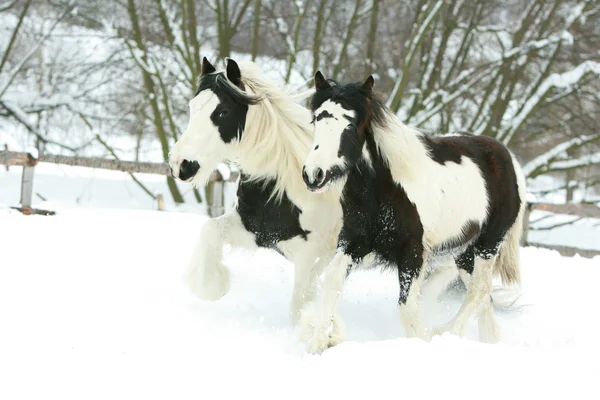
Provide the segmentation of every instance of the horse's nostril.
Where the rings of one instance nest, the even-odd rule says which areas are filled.
[[[181,163],[179,171],[179,179],[185,181],[195,176],[198,171],[200,167],[199,163],[196,161],[183,160]]]
[[[324,173],[322,169],[321,168],[317,168],[315,172],[315,182],[318,183],[322,182],[322,181],[324,177]]]
[[[302,171],[302,177],[304,181],[304,182],[308,184],[309,183],[308,176],[306,172],[306,170],[305,166],[303,166]]]

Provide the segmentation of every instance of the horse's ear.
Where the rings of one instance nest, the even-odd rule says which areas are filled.
[[[203,57],[202,61],[201,72],[201,76],[203,76],[207,74],[214,73],[216,70],[216,68],[210,63],[206,57]]]
[[[370,94],[373,88],[374,84],[374,79],[372,75],[369,75],[369,76],[365,81],[362,86],[363,89],[369,94]]]
[[[227,58],[227,62],[226,73],[228,80],[229,80],[235,85],[239,87],[242,87],[241,77],[241,73],[240,69],[238,65],[233,59]]]
[[[326,81],[324,77],[320,71],[317,71],[314,78],[315,87],[317,91],[327,89],[331,87],[331,85]]]

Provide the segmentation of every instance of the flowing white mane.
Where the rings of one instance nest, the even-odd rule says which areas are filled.
[[[301,173],[302,167],[312,145],[313,128],[310,124],[310,111],[295,102],[295,100],[305,99],[312,95],[313,89],[297,94],[290,94],[280,88],[275,82],[265,79],[257,65],[251,62],[241,62],[239,66],[241,73],[241,79],[247,94],[255,95],[260,100],[254,105],[250,105],[246,119],[246,126],[239,145],[237,161],[244,172],[253,180],[269,177],[277,180],[273,196],[280,200],[285,191],[296,194],[300,190],[305,191],[305,186],[302,180]]]
[[[418,169],[422,168],[428,157],[428,151],[424,146],[419,138],[423,133],[414,128],[408,126],[401,122],[399,118],[386,107],[384,111],[384,123],[380,125],[374,124],[373,129],[374,138],[380,153],[390,169],[392,176],[396,182],[400,182],[404,178],[408,178],[419,172]]]

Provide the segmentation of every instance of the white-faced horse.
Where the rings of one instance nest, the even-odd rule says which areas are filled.
[[[443,329],[461,335],[470,317],[478,313],[480,340],[496,342],[499,334],[491,300],[493,272],[500,275],[504,284],[519,284],[519,253],[526,194],[525,179],[517,161],[505,147],[492,138],[461,133],[430,137],[405,125],[390,111],[373,91],[373,78],[369,77],[364,83],[339,84],[325,80],[319,71],[315,78],[316,91],[311,101],[314,129],[314,146],[305,163],[303,175],[307,188],[318,193],[343,186],[340,199],[343,209],[343,224],[338,241],[338,252],[324,271],[324,290],[302,316],[305,327],[309,330],[309,351],[319,352],[341,341],[335,327],[341,323],[337,310],[337,303],[348,273],[369,258],[397,270],[400,285],[399,306],[400,319],[408,337],[425,337],[419,314],[419,293],[426,266],[440,257],[453,257],[467,288],[465,300],[457,314]]]
[[[236,162],[241,170],[235,209],[204,224],[186,274],[186,281],[191,291],[201,299],[216,300],[226,294],[230,287],[229,273],[222,260],[222,249],[224,244],[248,249],[267,248],[277,251],[295,264],[295,278],[290,312],[292,321],[296,321],[303,304],[314,297],[316,274],[333,256],[341,222],[341,206],[335,196],[324,194],[317,196],[309,192],[302,181],[301,167],[311,148],[313,131],[310,122],[310,112],[285,93],[273,82],[264,78],[254,63],[238,63],[228,58],[225,71],[218,71],[204,57],[201,76],[195,97],[190,102],[190,116],[187,128],[170,153],[170,164],[174,177],[198,186],[204,185],[217,165],[227,159]]]

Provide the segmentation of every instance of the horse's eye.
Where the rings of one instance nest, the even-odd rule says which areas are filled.
[[[349,131],[353,129],[354,125],[352,124],[348,124],[345,128],[344,130],[347,131]]]
[[[218,115],[219,118],[222,118],[226,116],[228,112],[226,111],[221,111]]]

